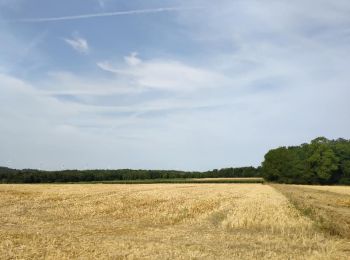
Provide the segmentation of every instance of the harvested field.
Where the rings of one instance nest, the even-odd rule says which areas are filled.
[[[330,186],[282,185],[272,185],[277,189],[283,193],[294,205],[312,219],[314,220],[316,226],[317,226],[324,231],[328,232],[333,235],[337,235],[345,238],[350,239],[350,194],[346,193],[346,189],[350,190],[350,187],[342,187],[341,192],[339,194],[337,187]],[[350,243],[349,248],[350,250]]]
[[[303,187],[318,190],[322,191],[326,191],[343,194],[348,195],[350,195],[350,186],[329,186],[307,185],[295,185],[298,187]]]
[[[116,185],[92,184],[82,185],[0,185],[0,259],[13,259],[17,258],[36,259],[44,258],[53,259],[137,258],[168,259],[178,258],[243,259],[344,259],[349,255],[346,247],[348,240],[320,232],[310,219],[299,213],[283,195],[270,186],[258,184],[176,184]]]
[[[264,179],[262,178],[184,178],[172,179],[168,179],[162,178],[164,179],[154,179],[132,180],[122,180],[106,181],[94,182],[92,183],[113,184],[153,184],[158,183],[156,184],[167,183],[175,184],[177,183],[181,184],[182,183],[264,183]]]

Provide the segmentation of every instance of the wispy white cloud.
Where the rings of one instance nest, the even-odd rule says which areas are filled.
[[[100,61],[102,62],[97,62],[97,64],[96,65],[101,69],[105,71],[113,73],[126,74],[126,72],[119,69],[116,69],[110,62],[106,61]]]
[[[141,60],[135,52],[124,58],[126,64],[120,67],[112,65],[109,61],[99,62],[97,66],[104,70],[120,76],[125,76],[135,85],[142,88],[177,91],[183,92],[206,88],[224,87],[230,82],[228,77],[223,75],[218,72],[189,65],[188,65],[176,60],[164,60],[160,59],[148,60]]]
[[[144,14],[160,13],[165,12],[174,12],[183,10],[200,9],[200,7],[162,7],[163,8],[144,9],[130,10],[126,11],[108,12],[100,13],[88,14],[69,16],[54,17],[40,18],[31,18],[19,19],[15,21],[17,22],[36,23],[45,22],[64,21],[71,20],[86,19],[102,17],[117,16],[133,15]]]
[[[89,53],[89,45],[86,39],[85,39],[81,37],[77,35],[79,34],[74,34],[72,38],[65,38],[64,41],[74,49],[79,52],[85,54]]]
[[[130,55],[125,57],[124,59],[127,64],[131,66],[136,66],[140,64],[142,62],[140,58],[138,58],[138,53],[136,52],[132,52]]]
[[[53,72],[49,72],[47,79],[42,81],[42,88],[45,93],[49,95],[90,95],[95,96],[108,95],[128,93],[137,93],[142,92],[142,89],[130,86],[130,85],[120,80],[116,79],[107,79],[103,77],[91,77],[85,74],[83,75],[77,75],[73,73],[65,71],[57,71]]]

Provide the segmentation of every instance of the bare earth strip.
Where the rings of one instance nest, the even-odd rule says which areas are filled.
[[[29,259],[84,259],[107,258],[119,259],[130,258],[173,259],[203,258],[212,259],[346,259],[348,252],[343,249],[346,240],[319,232],[311,220],[300,214],[283,195],[268,185],[254,184],[171,184],[125,185],[76,185],[0,185],[0,259],[24,258]]]

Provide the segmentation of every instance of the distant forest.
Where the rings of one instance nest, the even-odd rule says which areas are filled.
[[[340,138],[335,140],[329,140],[324,137],[318,137],[309,143],[305,143],[298,146],[285,147],[281,147],[271,150],[265,155],[265,159],[262,165],[262,176],[267,180],[273,182],[303,184],[350,184],[350,140]]]
[[[247,167],[216,169],[204,172],[195,172],[168,170],[134,170],[130,169],[108,170],[78,170],[46,171],[31,169],[16,170],[4,167],[0,167],[0,183],[51,183],[84,182],[115,181],[159,179],[209,178],[230,177],[264,177],[265,180],[272,182],[302,184],[345,184],[350,185],[350,140],[340,138],[335,140],[329,140],[324,137],[318,137],[309,143],[305,143],[298,146],[282,147],[270,150],[265,156],[261,167]]]
[[[108,170],[74,170],[52,171],[45,171],[30,169],[17,170],[4,167],[0,167],[0,183],[56,183],[79,182],[86,182],[128,180],[166,179],[199,178],[239,177],[260,177],[259,168],[250,167],[228,168],[203,172],[192,172],[168,170],[134,170],[130,169]]]

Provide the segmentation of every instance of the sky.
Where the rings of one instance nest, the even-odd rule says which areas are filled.
[[[331,138],[350,138],[350,0],[265,0],[189,0],[185,1],[173,0],[0,0],[0,165],[16,168],[34,168],[50,170],[63,169],[111,168],[201,170],[252,165],[259,166],[268,150],[276,147],[301,144],[320,136]]]

